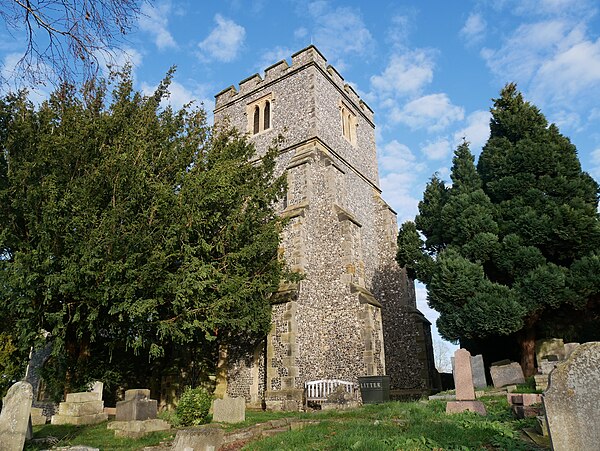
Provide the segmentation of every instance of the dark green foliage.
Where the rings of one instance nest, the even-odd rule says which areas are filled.
[[[68,369],[66,382],[74,388],[104,374],[107,361],[119,369],[134,365],[141,374],[155,370],[148,362],[172,363],[174,349],[192,348],[204,358],[213,354],[219,342],[264,336],[270,328],[270,295],[278,288],[284,265],[277,257],[281,221],[273,208],[285,191],[285,180],[273,177],[276,149],[270,150],[259,163],[251,164],[255,148],[234,130],[214,132],[206,125],[204,110],[187,107],[177,112],[160,104],[168,95],[171,72],[151,96],[146,97],[134,90],[128,73],[117,78],[111,96],[104,81],[85,86],[80,92],[64,85],[37,109],[22,94],[0,98],[0,286],[1,312],[10,324],[13,341],[24,348],[31,346],[42,328],[53,334],[56,368]]]
[[[430,305],[441,313],[438,326],[443,336],[452,340],[514,335],[522,344],[529,343],[528,354],[532,352],[531,343],[537,331],[555,329],[547,327],[547,322],[569,321],[570,312],[587,311],[590,318],[598,320],[600,291],[599,264],[600,228],[598,212],[598,184],[581,168],[574,145],[547,121],[536,107],[524,101],[513,83],[503,89],[492,110],[491,133],[476,166],[466,143],[461,144],[455,152],[451,174],[452,186],[448,187],[434,176],[426,188],[414,226],[410,227],[410,241],[403,225],[399,237],[399,263],[408,267],[421,280],[427,284]],[[431,258],[432,264],[421,265],[424,258]],[[425,244],[420,241],[418,231],[425,236]]]
[[[179,421],[182,426],[191,426],[203,424],[208,422],[209,411],[211,406],[212,398],[211,394],[204,387],[198,387],[194,388],[188,387],[183,393],[177,404],[176,411],[176,415]]]

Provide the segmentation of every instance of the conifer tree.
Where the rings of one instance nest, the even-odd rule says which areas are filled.
[[[426,237],[425,243],[399,239],[399,262],[416,269],[416,276],[427,284],[430,305],[441,313],[437,326],[444,337],[453,340],[475,340],[497,336],[511,336],[520,344],[521,365],[527,375],[534,373],[534,346],[537,337],[569,331],[571,337],[579,337],[586,323],[600,320],[600,275],[599,271],[600,227],[598,212],[598,184],[581,168],[574,145],[547,121],[537,108],[524,100],[514,84],[508,84],[494,102],[489,137],[476,166],[466,143],[460,144],[455,153],[451,174],[452,186],[447,189],[440,180],[433,179],[426,189],[416,222],[418,230]],[[426,256],[433,260],[428,266],[421,263]],[[407,258],[420,250],[422,257]],[[599,331],[592,337],[600,338]]]
[[[274,178],[275,148],[257,163],[251,163],[255,148],[232,129],[215,133],[207,126],[203,109],[184,108],[178,112],[160,105],[168,95],[171,72],[150,97],[135,91],[128,72],[116,81],[111,96],[105,83],[88,84],[80,92],[65,84],[37,109],[23,94],[6,97],[0,103],[0,294],[2,319],[10,319],[9,333],[24,350],[33,344],[42,329],[52,333],[57,374],[63,371],[63,378],[73,389],[93,378],[103,377],[101,371],[119,366],[105,364],[119,355],[122,361],[168,359],[173,348],[192,348],[209,359],[216,343],[243,342],[265,335],[270,329],[270,295],[277,289],[285,268],[277,255],[282,224],[274,208],[286,188],[284,178]]]

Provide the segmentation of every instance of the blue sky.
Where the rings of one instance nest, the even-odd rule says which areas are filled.
[[[177,107],[193,99],[203,102],[208,110],[213,110],[213,94],[284,58],[313,43],[375,111],[381,185],[384,197],[398,213],[399,223],[413,218],[426,183],[435,171],[447,181],[453,151],[464,136],[470,142],[472,152],[478,155],[488,136],[489,108],[505,83],[515,81],[522,92],[577,146],[584,169],[600,180],[600,18],[598,2],[591,0],[398,1],[256,0],[188,1],[156,0],[152,6],[145,4],[137,27],[122,46],[119,59],[133,62],[137,87],[147,92],[152,90],[172,64],[178,67],[170,101]],[[0,57],[5,75],[22,48],[0,33]],[[424,287],[418,286],[419,306],[433,322],[436,316],[426,305]]]

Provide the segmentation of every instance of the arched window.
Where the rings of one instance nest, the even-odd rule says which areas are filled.
[[[270,128],[270,102],[266,101],[264,106],[263,119],[263,130]]]
[[[259,132],[260,126],[260,110],[259,106],[256,106],[254,110],[253,121],[253,133],[256,134]]]
[[[356,145],[356,132],[357,120],[355,115],[345,104],[341,103],[339,107],[340,108],[342,131],[342,136],[349,141],[352,145]]]

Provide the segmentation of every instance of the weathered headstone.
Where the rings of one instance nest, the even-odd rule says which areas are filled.
[[[242,397],[231,398],[215,399],[213,406],[213,422],[236,423],[245,421],[245,399]]]
[[[510,364],[491,366],[490,371],[494,387],[499,388],[509,385],[526,383],[521,366],[515,362],[510,363]]]
[[[544,394],[543,400],[553,449],[557,451],[569,450],[590,451],[599,449],[600,437],[600,342],[583,343],[574,350],[569,358],[565,362],[560,362],[550,376],[550,382],[548,390]]]
[[[24,445],[29,424],[33,394],[33,389],[30,383],[24,381],[20,381],[12,385],[4,398],[2,410],[0,413],[0,451],[9,451],[22,450]]]
[[[565,355],[564,343],[563,339],[553,338],[549,339],[544,339],[535,341],[535,346],[536,362],[539,367],[543,358],[549,355],[556,355],[558,358],[558,360],[563,360]]]
[[[454,371],[454,376],[456,391],[456,401],[448,401],[446,408],[446,413],[458,413],[466,411],[470,411],[485,415],[486,411],[482,403],[475,400],[475,394],[473,382],[473,376],[471,366],[471,354],[465,349],[459,349],[455,352],[454,359],[455,366]]]
[[[475,388],[487,388],[487,383],[485,374],[485,370],[483,358],[484,357],[480,354],[471,357],[471,362],[473,377],[473,384]]]
[[[33,426],[46,424],[47,418],[43,413],[43,409],[41,408],[32,407],[31,410],[31,422]]]
[[[153,400],[149,398],[150,394],[150,390],[146,389],[134,389],[125,391],[125,400],[117,402],[116,407],[116,421],[147,420],[156,418],[157,414],[157,400]]]

